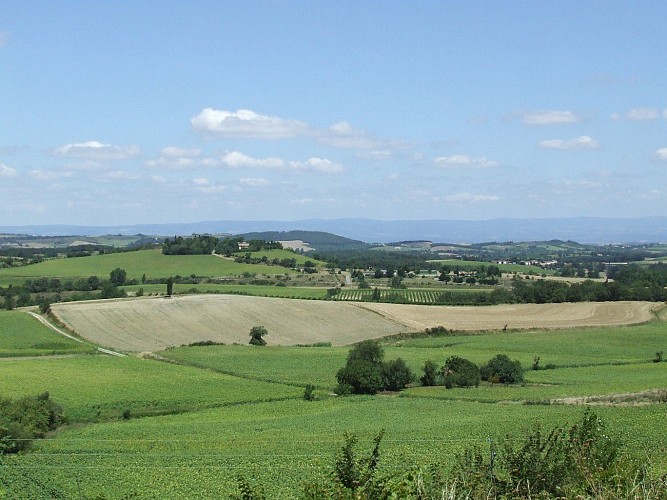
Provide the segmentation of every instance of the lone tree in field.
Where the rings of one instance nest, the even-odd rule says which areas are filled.
[[[264,346],[268,343],[262,338],[269,333],[266,328],[262,326],[256,326],[252,327],[249,334],[251,338],[248,344],[259,346]]]
[[[506,354],[498,354],[481,367],[481,378],[492,383],[514,384],[523,382],[524,376],[524,372],[520,362],[517,360],[512,361]]]
[[[110,272],[110,281],[116,286],[122,286],[126,283],[127,274],[125,270],[120,268],[117,268]]]

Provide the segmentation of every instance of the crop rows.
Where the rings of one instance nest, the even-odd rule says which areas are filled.
[[[373,301],[409,304],[431,305],[447,303],[450,300],[445,300],[445,296],[461,294],[462,298],[470,294],[470,290],[427,290],[413,289],[399,290],[377,289],[377,291],[369,290],[342,290],[339,294],[335,296],[335,300],[348,301]],[[483,290],[474,290],[478,293],[488,293]],[[374,292],[376,295],[374,300]]]

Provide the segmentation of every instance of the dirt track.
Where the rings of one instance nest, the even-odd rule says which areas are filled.
[[[345,345],[369,338],[375,338],[437,326],[460,330],[478,330],[510,328],[563,328],[581,326],[606,326],[638,323],[650,320],[656,304],[642,302],[594,303],[534,305],[509,305],[478,307],[450,307],[317,301],[226,295],[195,295],[170,298],[151,298],[59,304],[52,305],[53,312],[80,335],[99,345],[123,351],[138,352],[159,350],[171,346],[206,340],[228,343],[248,343],[250,327],[264,325],[270,333],[266,338],[269,344],[291,345],[330,342],[334,345]]]

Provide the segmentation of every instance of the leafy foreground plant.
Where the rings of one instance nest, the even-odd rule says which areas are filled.
[[[322,499],[356,499],[360,500],[405,499],[496,499],[500,498],[535,499],[567,498],[578,499],[651,499],[667,498],[667,476],[656,478],[649,476],[649,464],[636,462],[622,456],[621,442],[607,435],[604,423],[590,410],[586,410],[580,421],[568,428],[557,427],[545,433],[537,425],[520,440],[508,436],[500,442],[497,451],[492,441],[489,450],[469,449],[458,455],[455,467],[449,472],[436,465],[412,468],[403,473],[382,473],[377,470],[380,456],[379,448],[384,432],[380,432],[374,440],[373,448],[368,458],[358,458],[355,451],[357,436],[345,434],[344,442],[334,461],[333,469],[328,478],[305,484],[302,497],[309,500]]]

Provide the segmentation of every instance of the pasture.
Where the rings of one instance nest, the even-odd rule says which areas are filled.
[[[171,276],[188,276],[193,275],[210,277],[237,276],[247,273],[275,275],[296,272],[289,269],[277,266],[244,264],[212,255],[163,255],[159,249],[155,249],[72,258],[61,258],[45,261],[27,266],[0,269],[0,283],[15,282],[17,278],[28,279],[40,277],[75,278],[86,278],[90,276],[108,277],[110,272],[118,267],[126,270],[128,279],[140,280],[144,274],[149,279],[165,278]]]

